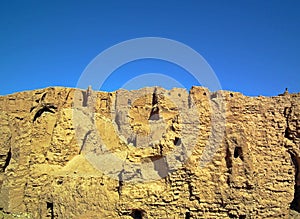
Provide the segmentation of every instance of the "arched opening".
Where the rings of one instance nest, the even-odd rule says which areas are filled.
[[[145,213],[143,210],[137,209],[133,209],[131,215],[133,219],[143,219],[143,217]]]
[[[241,158],[239,159],[243,160],[243,155],[242,148],[238,146],[236,146],[234,150],[234,158]]]

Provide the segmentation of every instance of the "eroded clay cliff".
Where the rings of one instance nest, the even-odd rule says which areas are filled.
[[[182,89],[165,90],[161,88],[146,88],[136,91],[97,92],[90,89],[84,90],[54,87],[38,90],[22,92],[0,97],[0,208],[2,217],[37,218],[128,218],[183,218],[289,218],[289,214],[295,216],[300,209],[300,94],[289,94],[273,97],[248,97],[239,93],[223,91],[213,92],[201,87],[194,87],[188,92]]]

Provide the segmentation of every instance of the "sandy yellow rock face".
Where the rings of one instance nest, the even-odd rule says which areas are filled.
[[[289,94],[273,97],[248,97],[239,93],[225,91],[211,92],[206,88],[194,87],[188,92],[182,89],[165,90],[161,88],[146,88],[136,91],[97,92],[90,89],[84,90],[54,87],[38,90],[22,92],[0,97],[0,218],[76,218],[80,219],[105,218],[135,219],[142,218],[183,218],[296,218],[300,209],[300,94]]]

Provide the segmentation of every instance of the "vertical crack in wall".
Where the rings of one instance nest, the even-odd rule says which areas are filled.
[[[69,98],[71,91],[72,90],[69,90],[62,105],[65,106],[63,105],[67,104],[67,102]]]
[[[192,99],[190,91],[189,90],[188,101],[188,108],[192,108]]]
[[[159,113],[158,100],[157,89],[155,88],[153,93],[152,96],[152,108],[150,113],[149,120],[159,120]]]
[[[122,194],[122,189],[124,185],[123,176],[123,175],[125,171],[123,168],[118,175],[118,182],[119,180],[117,189],[119,197],[120,198]]]
[[[83,140],[82,143],[81,148],[80,146],[79,154],[81,154],[83,149],[84,149],[84,146],[87,140],[89,135],[91,134],[92,130],[89,130],[85,135]]]
[[[196,194],[195,196],[194,191],[192,183],[192,174],[190,170],[186,169],[184,169],[186,176],[186,181],[188,186],[189,198],[190,201],[197,200],[200,204],[200,199]]]
[[[285,107],[284,111],[284,115],[286,119],[286,127],[284,135],[284,137],[290,140],[293,140],[293,138],[290,127],[289,126],[289,118],[291,114],[292,110],[292,107]]]
[[[11,148],[10,148],[7,154],[7,156],[5,162],[5,163],[2,169],[3,171],[4,173],[6,169],[9,165],[11,160],[12,155]]]
[[[226,142],[226,148],[225,161],[228,175],[227,178],[227,183],[230,187],[231,178],[232,170],[232,154],[231,154],[228,142]]]
[[[115,122],[117,126],[119,133],[121,130],[121,124],[122,126],[121,121],[121,117],[120,113],[122,112],[116,111],[115,120]]]
[[[44,93],[40,99],[40,102],[43,102],[44,101],[47,94],[47,93],[48,92]]]
[[[290,209],[300,212],[300,175],[299,171],[300,165],[300,158],[296,152],[292,149],[289,149],[288,152],[290,155],[295,171],[295,175],[294,180],[295,180],[294,189],[294,196],[293,200],[290,205]],[[293,132],[290,127],[290,120],[292,113],[292,105],[289,107],[285,107],[284,110],[284,116],[286,119],[286,128],[284,133],[284,137],[289,141],[293,141],[291,142],[295,143]]]
[[[300,158],[296,156],[295,155],[295,154],[291,152],[288,153],[290,154],[295,170],[295,177],[294,194],[294,198],[290,205],[290,208],[295,211],[300,212],[300,183],[299,176]]]

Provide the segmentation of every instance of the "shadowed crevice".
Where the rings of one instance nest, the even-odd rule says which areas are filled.
[[[4,173],[6,169],[9,165],[11,160],[12,155],[11,150],[11,148],[10,148],[7,154],[7,159],[6,157],[5,163],[3,167],[3,171]]]
[[[232,173],[232,165],[233,167],[232,160],[232,155],[230,150],[229,147],[228,142],[226,145],[226,149],[225,160],[228,176],[227,177],[227,184],[230,185],[230,177]]]
[[[81,146],[80,149],[79,154],[81,154],[85,144],[89,135],[91,134],[92,130],[89,130],[85,135]]]
[[[49,218],[54,219],[54,204],[51,202],[46,202],[47,208],[47,213],[46,218]]]
[[[191,216],[190,212],[186,212],[185,215],[185,219],[190,219],[191,217]]]
[[[45,112],[49,112],[54,114],[56,112],[53,110],[57,109],[57,107],[51,104],[46,104],[42,106],[42,108],[37,111],[34,116],[33,121],[34,122]]]
[[[154,156],[150,157],[151,161],[153,162],[155,171],[157,171],[158,175],[162,178],[164,178],[168,175],[169,169],[168,164],[164,156],[156,155],[158,156]]]
[[[157,90],[155,87],[155,89],[152,96],[152,108],[150,113],[149,120],[159,120],[159,115],[158,100]]]
[[[300,183],[298,179],[299,177],[299,176],[300,158],[295,156],[294,153],[290,152],[289,152],[293,164],[295,169],[295,177],[294,192],[294,196],[293,200],[290,205],[290,209],[294,210],[300,213]]]
[[[123,168],[118,175],[118,187],[117,189],[119,197],[121,197],[122,193],[122,189],[124,185],[123,176],[123,175],[125,171]]]
[[[86,91],[82,91],[82,98],[83,96],[82,105],[84,107],[86,107],[88,103],[88,96]]]

